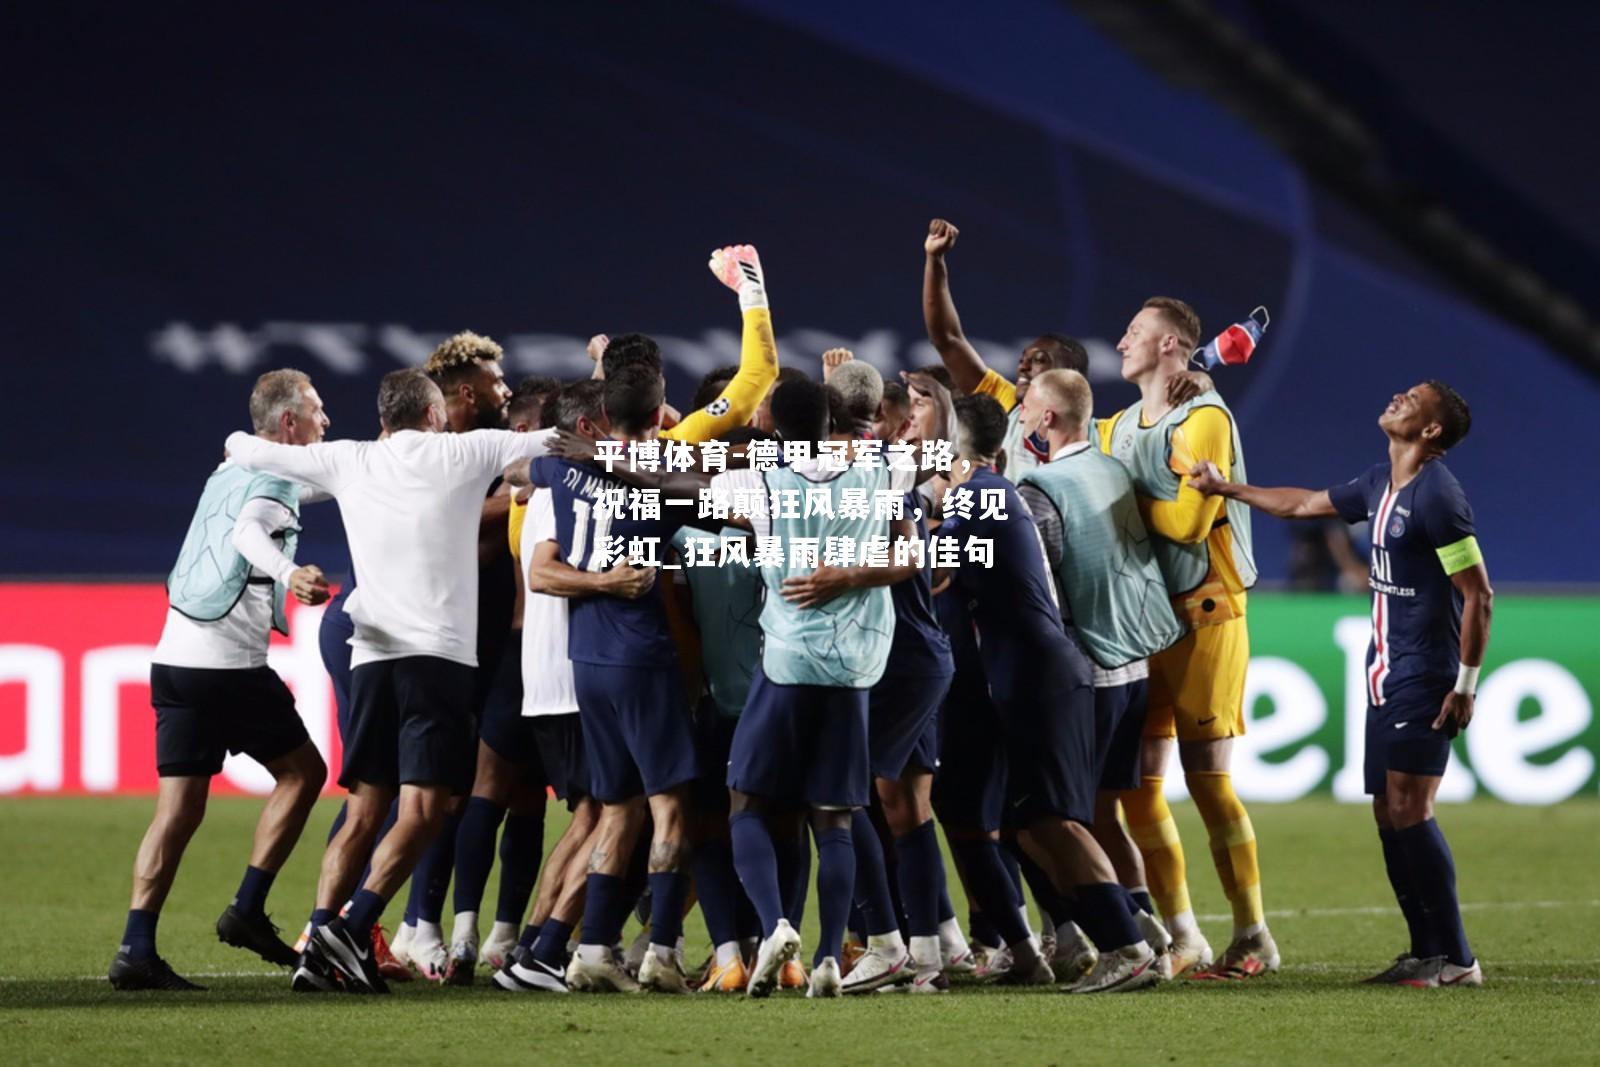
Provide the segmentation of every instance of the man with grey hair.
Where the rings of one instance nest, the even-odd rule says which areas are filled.
[[[236,897],[218,920],[216,933],[223,942],[253,951],[269,962],[289,966],[296,959],[264,912],[265,898],[276,874],[296,844],[327,771],[301,720],[288,688],[266,664],[271,629],[286,632],[285,600],[290,594],[304,604],[321,604],[329,594],[320,568],[294,564],[302,489],[288,481],[225,461],[209,478],[168,582],[169,612],[150,667],[159,781],[156,811],[135,859],[133,895],[124,937],[108,976],[118,990],[187,990],[201,988],[176,974],[155,950],[156,923],[186,847],[204,816],[210,783],[229,752],[246,754],[266,767],[276,781],[258,823],[249,864]],[[320,440],[330,422],[307,375],[293,369],[262,374],[248,402],[256,440],[295,453]]]
[[[422,370],[399,370],[384,377],[378,396],[379,417],[389,433],[383,441],[334,441],[296,450],[235,432],[226,444],[236,463],[320,488],[338,500],[359,585],[345,606],[354,624],[350,728],[340,782],[350,791],[347,819],[325,851],[309,939],[291,984],[298,991],[388,992],[374,960],[369,932],[441,826],[450,796],[470,790],[473,781],[475,729],[472,714],[477,631],[477,550],[479,522],[486,489],[507,465],[544,454],[552,430],[523,435],[495,428],[450,434],[445,397]],[[400,800],[397,821],[372,854],[370,874],[357,890],[359,872],[395,796]],[[351,903],[346,918],[337,917],[347,898]]]

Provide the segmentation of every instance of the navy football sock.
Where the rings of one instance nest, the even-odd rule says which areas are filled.
[[[1016,944],[1027,939],[1029,932],[1018,908],[1017,890],[1009,875],[998,843],[988,837],[974,841],[964,842],[956,846],[961,855],[970,891],[982,910],[981,914],[991,925],[1002,947]],[[983,940],[975,922],[974,934]]]
[[[1421,899],[1412,887],[1412,874],[1397,830],[1379,828],[1379,834],[1387,875],[1409,932],[1411,955],[1422,960],[1441,953],[1434,943]]]
[[[791,837],[780,837],[773,842],[778,864],[778,876],[781,889],[785,916],[795,930],[800,930],[810,889],[812,856],[810,837],[803,827]]]
[[[454,855],[455,881],[453,900],[455,913],[479,912],[494,858],[496,833],[505,814],[505,808],[486,798],[474,796],[468,800],[457,830]]]
[[[1043,920],[1052,928],[1059,926],[1069,918],[1069,910],[1066,903],[1042,868],[1017,847],[1015,854],[1022,876],[1042,914]]]
[[[338,916],[338,909],[315,908],[310,917],[310,924],[314,927],[324,925]]]
[[[648,878],[651,894],[651,925],[650,944],[673,948],[682,933],[683,915],[689,889],[689,877],[682,872],[649,872]]]
[[[586,896],[582,924],[581,943],[585,945],[600,945],[610,948],[618,942],[629,907],[629,898],[626,894],[623,880],[615,876],[597,873],[588,873],[586,883]]]
[[[828,957],[840,958],[850,902],[856,878],[856,856],[850,827],[846,826],[824,830],[816,834],[817,856],[817,883],[819,906],[818,913],[821,930],[813,967]]]
[[[1150,894],[1147,890],[1131,891],[1130,896],[1135,906],[1145,912],[1153,916],[1156,914],[1155,905]]]
[[[410,907],[408,913],[414,911],[416,920],[436,923],[440,922],[454,864],[456,838],[462,819],[461,814],[447,815],[438,834],[425,852],[413,871]]]
[[[567,949],[573,929],[572,924],[550,918],[540,928],[536,939],[532,945],[532,954],[534,959],[553,968],[562,968],[565,962]]]
[[[327,837],[327,842],[331,842],[342,828],[346,821],[348,806],[348,801],[342,803],[329,829]]]
[[[785,917],[778,875],[778,863],[772,838],[763,820],[753,812],[741,811],[730,816],[730,833],[733,863],[744,890],[756,910],[761,923],[763,937],[770,935],[778,920]]]
[[[1422,823],[1396,831],[1409,863],[1413,887],[1421,901],[1436,951],[1456,966],[1469,966],[1474,959],[1464,932],[1456,890],[1456,877],[1452,853],[1435,819],[1428,819]]]
[[[133,960],[147,959],[156,956],[156,930],[159,918],[159,912],[140,909],[131,909],[128,913],[121,948]]]
[[[738,906],[737,899],[740,895],[732,862],[732,852],[728,841],[715,839],[703,842],[696,847],[691,861],[697,897],[713,946],[739,940]]]
[[[907,936],[937,936],[942,886],[942,862],[937,835],[933,822],[929,820],[894,841],[899,860],[897,871],[901,899],[905,907]]]
[[[969,910],[969,930],[972,940],[979,944],[991,947],[1001,947],[1001,942],[999,933],[984,911],[974,908]]]
[[[949,893],[947,875],[941,855],[938,871],[939,885],[937,918],[940,923],[954,920],[956,916],[953,903]]]
[[[857,808],[852,817],[851,835],[854,851],[855,877],[853,892],[853,900],[860,909],[865,932],[869,936],[884,935],[899,929],[898,918],[890,891],[884,855],[877,833],[865,811]]]
[[[1076,887],[1076,920],[1100,952],[1113,951],[1143,940],[1134,922],[1127,904],[1126,891],[1117,883],[1100,883]]]
[[[532,950],[541,932],[541,924],[528,923],[524,927],[518,942],[519,946],[526,950]]]
[[[515,925],[525,914],[536,884],[542,856],[544,818],[542,807],[537,815],[511,813],[505,819],[499,850],[501,873],[497,898],[496,921]]]
[[[263,914],[265,899],[276,877],[276,872],[268,872],[248,865],[233,902],[233,907],[242,914],[248,916]]]
[[[364,944],[369,942],[372,927],[378,922],[386,905],[385,899],[373,892],[364,888],[357,891],[345,916],[345,924],[351,936],[357,940],[358,944]]]
[[[738,940],[759,939],[762,935],[760,919],[754,907],[738,882],[737,875],[734,873],[732,883],[735,905],[735,927]],[[791,918],[791,925],[799,926]],[[731,851],[729,862],[731,868]]]
[[[1024,883],[1017,857],[1010,848],[1005,847],[996,842],[996,849],[1002,864],[1014,888],[1014,898],[1015,906],[1020,907],[1025,903],[1024,892]]]

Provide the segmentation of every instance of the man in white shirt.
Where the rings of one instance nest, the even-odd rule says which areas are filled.
[[[371,951],[370,930],[442,823],[451,794],[471,790],[476,739],[472,708],[477,657],[477,544],[483,500],[490,483],[509,463],[542,455],[552,430],[523,435],[497,429],[448,434],[444,397],[423,371],[407,370],[387,374],[378,393],[379,416],[391,435],[378,442],[339,441],[294,450],[235,433],[228,440],[229,453],[240,465],[285,476],[329,493],[338,500],[360,586],[346,604],[353,622],[351,727],[340,781],[350,792],[347,821],[326,849],[312,918],[313,930],[292,987],[302,991],[387,992]],[[357,877],[391,801],[399,794],[398,821],[372,854],[370,874],[352,898]],[[346,919],[336,917],[344,900],[351,900]]]
[[[290,690],[266,664],[270,630],[285,628],[284,599],[288,594],[309,605],[327,601],[329,589],[319,568],[294,563],[301,487],[225,462],[210,476],[168,584],[170,608],[151,667],[159,788],[156,811],[135,860],[133,894],[124,938],[108,974],[114,989],[201,989],[176,974],[155,951],[156,923],[188,842],[203,819],[210,782],[229,752],[243,752],[264,765],[276,780],[257,827],[250,862],[236,898],[217,921],[219,939],[284,966],[296,961],[263,910],[275,874],[293,849],[326,777],[326,768],[297,713]],[[255,439],[292,451],[321,440],[329,422],[309,378],[297,370],[279,370],[261,376],[249,400]]]

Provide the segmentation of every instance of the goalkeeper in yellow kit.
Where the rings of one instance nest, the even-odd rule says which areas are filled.
[[[1174,975],[1194,968],[1196,978],[1238,979],[1278,969],[1280,955],[1264,921],[1256,843],[1249,817],[1234,791],[1229,770],[1233,737],[1244,734],[1243,689],[1249,654],[1245,592],[1255,581],[1248,509],[1219,497],[1205,497],[1185,477],[1202,461],[1211,461],[1232,481],[1245,482],[1244,457],[1232,414],[1214,391],[1175,405],[1166,398],[1169,380],[1182,374],[1200,336],[1200,319],[1187,303],[1157,296],[1145,302],[1118,345],[1123,378],[1140,386],[1142,401],[1097,424],[1101,447],[1127,465],[1137,485],[1145,524],[1157,536],[1156,549],[1175,609],[1191,630],[1181,642],[1150,659],[1150,697],[1141,758],[1141,787],[1122,796],[1130,830],[1144,857],[1150,887],[1173,937],[1171,964]],[[1187,786],[1206,825],[1214,864],[1233,911],[1233,932],[1228,949],[1215,960],[1195,921],[1188,896],[1182,847],[1162,789],[1171,738],[1176,735]]]

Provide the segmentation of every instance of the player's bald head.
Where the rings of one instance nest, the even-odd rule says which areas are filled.
[[[1093,405],[1092,391],[1086,378],[1075,370],[1055,369],[1038,376],[1032,383],[1034,398],[1042,408],[1053,413],[1065,429],[1075,432],[1087,426],[1092,415]]]

